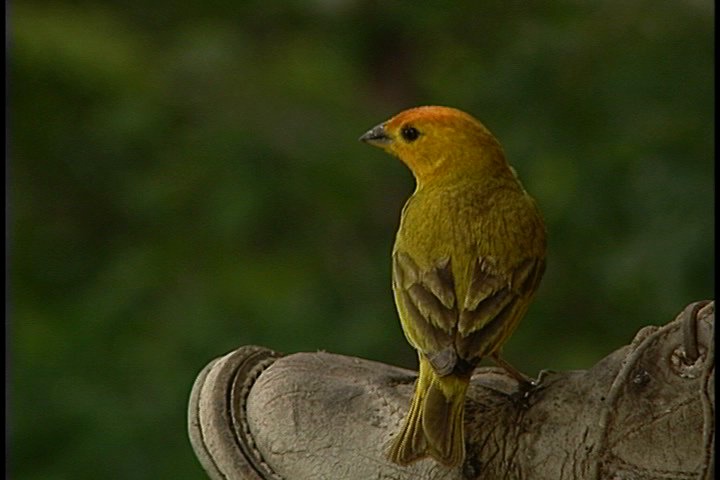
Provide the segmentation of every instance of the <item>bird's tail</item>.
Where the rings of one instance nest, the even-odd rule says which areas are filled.
[[[402,466],[429,455],[446,466],[454,467],[462,463],[465,453],[463,421],[465,396],[469,382],[470,376],[452,374],[441,377],[435,373],[427,360],[420,355],[420,371],[410,409],[405,419],[404,425],[393,443],[388,454],[390,460]]]

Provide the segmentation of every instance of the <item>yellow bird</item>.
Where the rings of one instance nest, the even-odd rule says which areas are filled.
[[[365,133],[360,140],[380,148],[397,157],[409,167],[416,180],[416,189],[403,208],[392,255],[392,288],[402,327],[408,341],[419,353],[419,373],[411,405],[402,429],[394,440],[388,456],[391,461],[403,465],[428,456],[450,467],[461,464],[465,456],[463,421],[465,396],[473,370],[483,357],[490,357],[513,372],[499,357],[500,350],[526,312],[545,270],[546,231],[541,214],[533,198],[525,191],[514,170],[507,162],[500,144],[488,129],[467,113],[448,107],[426,106],[406,110]]]

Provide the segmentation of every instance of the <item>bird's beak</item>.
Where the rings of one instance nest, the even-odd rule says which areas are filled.
[[[368,144],[381,147],[391,143],[392,139],[386,132],[385,128],[385,124],[380,124],[373,128],[368,131],[359,138],[359,140]]]

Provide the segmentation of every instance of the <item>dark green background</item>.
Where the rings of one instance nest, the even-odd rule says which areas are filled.
[[[326,350],[415,368],[414,354],[401,334],[390,290],[390,252],[401,206],[414,187],[411,175],[398,161],[357,141],[360,134],[404,108],[424,104],[454,105],[480,118],[504,144],[507,156],[545,213],[549,234],[548,269],[533,307],[504,351],[511,362],[533,376],[540,368],[583,369],[630,340],[642,325],[667,323],[689,302],[712,297],[714,285],[713,185],[713,1],[469,1],[453,3],[330,0],[169,2],[171,1],[12,1],[9,8],[10,474],[13,479],[203,479],[186,436],[186,402],[195,375],[211,359],[244,344],[258,344],[285,352]]]

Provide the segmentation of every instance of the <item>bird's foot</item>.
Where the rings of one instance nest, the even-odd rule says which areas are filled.
[[[553,373],[549,370],[541,370],[537,378],[533,379],[518,370],[505,360],[498,354],[494,354],[490,356],[496,364],[504,369],[512,377],[518,382],[518,388],[523,397],[527,397],[532,391],[540,387],[542,381],[548,373]]]

